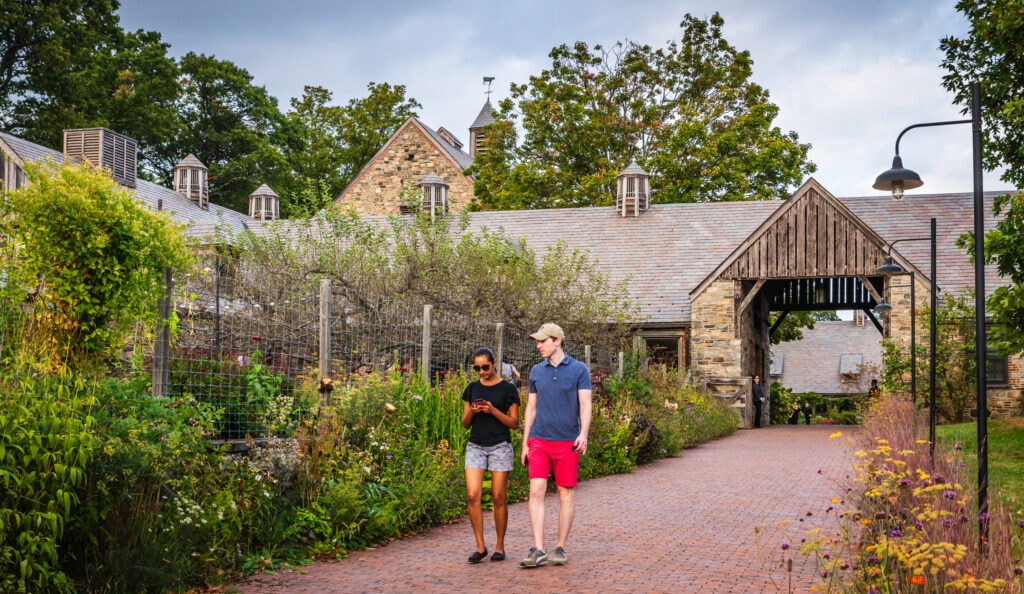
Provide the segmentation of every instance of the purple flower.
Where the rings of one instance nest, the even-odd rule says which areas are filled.
[[[906,486],[912,484],[912,480],[908,478],[904,477],[905,478],[902,478],[900,482],[901,486]]]
[[[953,526],[954,523],[952,519],[947,518],[943,521],[943,525],[945,528],[949,528]]]
[[[958,443],[954,445],[954,450],[957,451],[962,451],[963,449],[963,445],[959,443]]]
[[[1014,574],[1019,576],[1020,575],[1024,574],[1024,570],[1020,567],[1014,567],[1014,571],[1013,569]]]
[[[950,500],[955,500],[957,495],[955,491],[949,490],[947,490],[943,492],[943,497]]]
[[[878,556],[874,555],[872,555],[867,560],[869,565],[875,565],[879,564],[880,560]]]
[[[991,519],[991,515],[987,512],[982,512],[978,517],[979,522],[985,522],[990,520]]]
[[[1024,528],[1024,519],[1020,520],[1019,519],[1017,523],[1018,527]]]
[[[781,549],[783,550],[787,550],[790,548],[790,544],[787,542],[783,542],[781,545]]]
[[[899,529],[895,529],[890,531],[889,536],[892,538],[899,538],[903,535]]]

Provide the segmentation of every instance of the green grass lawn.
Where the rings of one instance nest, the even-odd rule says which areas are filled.
[[[991,420],[987,423],[988,445],[989,492],[991,497],[1001,499],[1013,513],[1016,520],[1024,517],[1024,419],[1010,419],[1008,420]],[[970,489],[977,489],[977,427],[975,422],[961,424],[938,426],[936,430],[937,443],[951,445],[962,444],[964,457],[970,471],[972,484]]]

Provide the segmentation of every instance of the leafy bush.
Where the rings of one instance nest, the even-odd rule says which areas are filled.
[[[48,592],[73,591],[71,581],[65,573],[60,543],[65,531],[83,511],[80,506],[80,490],[86,479],[86,468],[93,454],[93,418],[88,414],[95,402],[86,384],[67,375],[38,378],[4,378],[0,383],[4,395],[0,400],[0,515],[0,592]]]

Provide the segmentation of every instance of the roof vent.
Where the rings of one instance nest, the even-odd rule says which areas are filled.
[[[253,219],[262,221],[269,220],[274,220],[280,218],[280,198],[267,184],[263,184],[249,196],[250,204],[250,215]]]
[[[621,217],[637,217],[642,213],[649,209],[650,199],[649,175],[638,166],[634,160],[618,177],[616,200],[616,209]]]
[[[449,206],[448,201],[448,195],[449,185],[440,177],[435,173],[430,173],[422,178],[417,185],[422,189],[422,212],[429,212],[431,219],[447,214]]]
[[[64,130],[64,152],[68,157],[86,160],[96,167],[109,170],[114,180],[129,188],[136,188],[137,143],[134,139],[103,128],[84,128]]]
[[[183,195],[203,209],[209,209],[208,168],[191,153],[175,166],[173,178],[175,191]]]

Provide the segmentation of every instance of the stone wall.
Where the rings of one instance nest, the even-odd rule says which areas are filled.
[[[400,193],[405,190],[409,182],[415,184],[428,173],[435,173],[449,184],[449,208],[452,213],[462,212],[474,199],[473,183],[450,158],[429,139],[422,129],[411,123],[403,128],[399,134],[341,195],[336,202],[343,206],[352,206],[359,215],[388,215],[399,214],[403,199]]]
[[[736,286],[734,280],[719,280],[715,281],[691,303],[691,350],[690,354],[691,368],[695,377],[739,377],[743,374],[742,359],[742,340],[736,335],[735,320],[735,310],[737,303],[735,296]]]
[[[1008,380],[1008,387],[1004,389],[997,389],[993,388],[988,390],[988,408],[990,409],[992,418],[1010,418],[1024,416],[1024,376],[1024,358],[1020,355],[1009,357],[1007,362]]]

